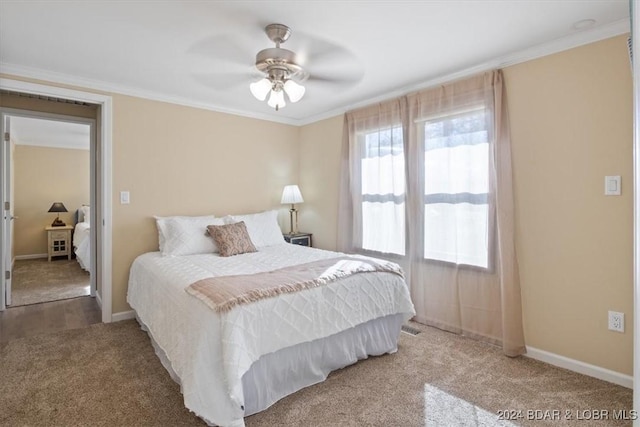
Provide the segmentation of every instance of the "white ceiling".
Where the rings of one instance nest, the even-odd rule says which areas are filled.
[[[340,113],[350,108],[387,98],[472,72],[506,65],[626,32],[629,28],[629,4],[627,0],[481,1],[308,1],[19,1],[1,0],[0,5],[0,72],[128,94],[294,124],[302,124]],[[307,82],[307,94],[298,104],[289,104],[278,112],[253,98],[248,89],[249,82],[257,80],[251,72],[257,51],[273,46],[262,30],[268,23],[284,23],[293,29],[292,38],[282,46],[303,55],[312,77],[342,77],[347,83]],[[594,18],[595,25],[585,29],[574,29],[575,22]]]
[[[10,122],[10,130],[11,140],[18,145],[26,145],[53,148],[65,148],[89,150],[90,144],[90,126],[87,124],[82,124],[60,121],[22,117],[11,117]]]

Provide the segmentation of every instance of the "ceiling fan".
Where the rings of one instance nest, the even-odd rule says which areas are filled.
[[[264,101],[269,93],[268,105],[277,111],[286,105],[285,93],[291,103],[297,102],[304,96],[306,89],[300,83],[304,82],[309,76],[300,64],[296,54],[292,51],[280,47],[282,43],[286,42],[291,34],[291,29],[284,24],[270,24],[265,27],[265,32],[270,40],[276,44],[275,48],[262,49],[256,56],[255,67],[264,74],[264,78],[256,82],[250,84],[250,90],[256,99]]]
[[[338,91],[343,92],[362,80],[364,69],[358,57],[345,47],[330,40],[308,33],[298,31],[290,38],[292,31],[288,26],[281,24],[270,24],[265,27],[253,28],[247,30],[221,34],[203,39],[190,48],[190,53],[199,55],[212,63],[212,67],[204,72],[193,74],[195,79],[206,86],[219,91],[228,91],[237,86],[250,86],[250,92],[260,101],[268,100],[268,105],[277,110],[283,108],[289,102],[297,102],[303,97],[315,97],[332,96]],[[260,43],[257,38],[265,34],[276,46],[255,52],[256,43]],[[285,49],[281,46],[286,42],[291,49]]]

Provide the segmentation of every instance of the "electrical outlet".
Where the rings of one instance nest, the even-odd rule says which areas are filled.
[[[609,311],[608,314],[608,329],[614,331],[620,332],[624,332],[624,313]]]

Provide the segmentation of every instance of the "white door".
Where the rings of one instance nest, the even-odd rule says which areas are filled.
[[[12,233],[13,207],[11,192],[11,167],[12,153],[10,139],[10,117],[4,113],[2,115],[2,157],[1,155],[2,175],[0,181],[2,184],[2,233],[1,270],[0,285],[0,310],[4,310],[11,302]]]

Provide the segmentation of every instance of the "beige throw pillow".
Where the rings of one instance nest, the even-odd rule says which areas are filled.
[[[241,254],[255,252],[257,251],[249,236],[245,223],[241,221],[233,224],[221,225],[208,225],[207,228],[209,234],[214,240],[221,256],[226,257]]]

